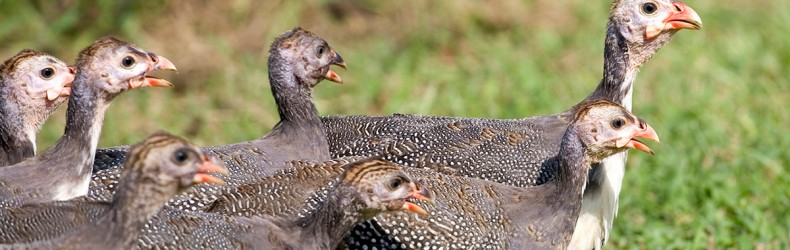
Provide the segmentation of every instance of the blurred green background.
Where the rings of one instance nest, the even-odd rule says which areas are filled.
[[[394,112],[469,117],[513,118],[561,112],[586,96],[601,79],[604,30],[611,2],[578,0],[492,1],[378,1],[372,0],[236,1],[18,1],[0,0],[0,57],[7,58],[24,48],[43,50],[72,63],[78,51],[103,35],[112,34],[173,60],[181,72],[160,74],[177,85],[175,89],[145,89],[121,95],[107,112],[101,143],[102,147],[134,143],[160,128],[186,136],[203,145],[225,144],[254,139],[266,134],[278,119],[268,84],[266,65],[267,49],[275,36],[297,25],[323,36],[346,60],[350,68],[338,71],[346,84],[322,83],[312,95],[321,115],[348,114],[386,115]],[[789,107],[790,93],[790,15],[785,2],[765,0],[746,1],[686,0],[704,20],[703,31],[682,31],[644,66],[635,85],[634,112],[649,122],[661,136],[663,144],[654,147],[658,155],[631,154],[617,217],[608,248],[659,249],[722,248],[773,249],[790,247],[790,179],[787,167],[790,162]],[[63,133],[65,104],[45,126],[39,138],[39,149],[45,149]]]

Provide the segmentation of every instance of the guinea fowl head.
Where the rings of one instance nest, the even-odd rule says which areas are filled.
[[[329,46],[325,40],[304,29],[297,27],[276,38],[271,46],[269,63],[270,69],[270,74],[277,71],[270,68],[273,67],[273,60],[280,60],[285,63],[276,64],[280,67],[292,67],[283,71],[292,73],[299,84],[302,84],[312,88],[324,79],[338,83],[342,83],[342,78],[335,72],[330,69],[330,65],[336,65],[346,69],[346,65],[341,56]]]
[[[670,40],[674,33],[681,29],[687,29],[698,30],[702,28],[702,20],[692,8],[687,6],[682,2],[671,0],[617,0],[613,3],[609,26],[615,25],[622,36],[626,39],[629,44],[629,50],[635,60],[632,60],[631,66],[636,66],[641,65],[650,58],[650,56]]]
[[[658,136],[653,128],[643,121],[632,114],[620,105],[610,101],[604,100],[598,100],[582,105],[575,114],[574,119],[569,129],[575,132],[579,137],[582,143],[586,148],[587,162],[599,162],[609,156],[623,151],[632,148],[653,154],[652,150],[644,144],[635,138],[641,138],[653,140],[659,142]]]
[[[414,212],[426,216],[429,215],[425,210],[410,201],[412,199],[417,199],[433,203],[432,195],[429,189],[416,182],[412,181],[409,176],[405,173],[401,167],[388,162],[377,159],[363,160],[349,164],[341,178],[343,184],[353,188],[359,199],[363,204],[362,211],[363,217],[370,218],[383,211],[395,211],[402,210]]]
[[[95,74],[86,77],[94,78],[99,84],[101,89],[112,96],[116,95],[128,89],[132,89],[145,86],[168,87],[174,86],[169,81],[145,75],[150,72],[159,69],[176,71],[176,68],[172,62],[166,58],[143,50],[128,43],[112,37],[105,37],[96,41],[90,46],[81,51],[77,60],[78,69],[77,76],[78,80],[83,74]]]
[[[1,84],[4,92],[9,95],[8,100],[12,100],[18,103],[20,107],[25,108],[24,113],[41,115],[33,122],[37,124],[43,123],[47,116],[67,99],[71,92],[71,84],[75,76],[75,70],[57,58],[34,50],[25,49],[3,63],[0,70],[3,79]]]
[[[222,180],[207,174],[207,172],[216,172],[222,174],[227,174],[227,169],[217,164],[197,147],[184,139],[162,132],[157,132],[131,148],[125,163],[129,172],[139,176],[138,182],[154,182],[161,192],[170,195],[174,195],[198,183],[206,183],[225,184]]]

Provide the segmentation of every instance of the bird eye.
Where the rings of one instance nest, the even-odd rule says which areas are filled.
[[[173,156],[174,157],[173,159],[176,163],[181,164],[185,163],[189,158],[189,153],[184,150],[179,150],[175,152]]]
[[[642,3],[641,10],[643,14],[650,15],[655,14],[658,10],[658,6],[653,2],[648,2],[643,4]]]
[[[611,123],[612,128],[616,129],[620,129],[624,127],[626,123],[625,119],[621,117],[619,118],[614,119]]]
[[[122,59],[122,66],[126,68],[131,68],[135,63],[135,59],[131,56],[127,56]]]
[[[403,181],[401,178],[396,178],[391,180],[388,187],[390,190],[394,190],[399,188],[401,185]]]
[[[53,77],[55,72],[53,68],[48,68],[50,67],[46,68],[45,68],[40,71],[40,76],[45,79],[50,79]]]
[[[322,54],[325,52],[325,48],[324,46],[320,46],[318,47],[316,52],[318,56],[324,55]]]

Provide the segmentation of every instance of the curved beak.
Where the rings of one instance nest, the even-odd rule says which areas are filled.
[[[645,33],[645,39],[650,39],[654,38],[664,31],[669,30],[685,29],[698,30],[702,29],[702,21],[698,14],[692,8],[687,6],[682,2],[673,2],[672,5],[673,10],[661,23],[654,26],[648,27]]]
[[[157,54],[152,53],[148,53],[152,60],[154,64],[152,67],[152,70],[168,70],[176,72],[178,72],[178,71],[175,65],[168,59],[164,57],[156,55]]]
[[[148,53],[150,58],[149,65],[149,71],[145,73],[149,73],[155,70],[168,70],[177,72],[177,69],[173,63],[168,59],[164,57],[157,55],[153,53]],[[140,82],[130,81],[130,88],[135,89],[135,88],[151,86],[152,87],[173,87],[174,85],[168,81],[163,79],[151,76],[146,75],[144,81]]]
[[[412,185],[412,190],[409,194],[409,198],[411,198],[424,201],[430,204],[435,204],[430,189],[421,185],[419,182],[414,182],[410,184]],[[410,211],[418,214],[422,216],[429,216],[429,214],[426,210],[419,206],[411,202],[406,201],[403,206],[402,210]]]
[[[655,141],[655,142],[660,143],[659,137],[654,129],[647,123],[640,119],[639,122],[639,129],[635,131],[634,135],[627,141],[626,141],[625,145],[617,145],[620,147],[633,148],[653,155],[655,153],[649,147],[640,141],[634,138],[642,138]]]
[[[331,51],[334,55],[332,60],[330,64],[332,65],[336,65],[345,69],[347,68],[347,66],[342,57],[338,53],[333,50]],[[333,70],[329,69],[325,75],[325,79],[337,83],[343,83],[343,81],[341,77],[335,72]]]
[[[199,166],[198,171],[195,175],[192,182],[196,184],[201,183],[212,183],[220,185],[224,185],[225,183],[224,181],[216,177],[212,176],[206,173],[212,172],[224,175],[228,175],[228,170],[224,167],[218,164],[209,156],[204,154],[203,164]]]
[[[702,21],[698,14],[692,8],[687,6],[682,2],[673,2],[672,4],[675,9],[675,12],[664,20],[665,25],[665,29],[685,29],[700,30],[702,27]]]

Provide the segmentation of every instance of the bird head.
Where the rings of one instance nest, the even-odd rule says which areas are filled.
[[[166,58],[143,50],[130,44],[112,37],[105,37],[96,41],[81,52],[77,61],[78,72],[78,76],[82,74],[96,74],[89,77],[99,78],[101,83],[100,86],[105,92],[116,94],[120,93],[128,89],[133,89],[146,86],[161,87],[171,87],[173,86],[169,81],[146,75],[155,70],[177,70],[174,64]]]
[[[600,100],[591,102],[582,106],[577,112],[573,121],[569,129],[575,130],[585,147],[590,162],[599,162],[605,158],[619,152],[632,148],[651,154],[654,154],[652,150],[637,138],[647,139],[659,142],[659,137],[653,128],[618,104],[604,100]]]
[[[225,184],[221,179],[208,174],[210,172],[227,175],[227,170],[210,157],[205,154],[197,147],[184,139],[162,132],[157,132],[132,148],[126,163],[127,168],[137,169],[145,179],[154,181],[160,187],[173,195],[190,187],[195,184],[204,183]]]
[[[355,187],[358,197],[364,203],[363,217],[370,218],[383,211],[410,211],[424,216],[428,215],[427,211],[414,203],[418,200],[433,203],[431,191],[426,187],[417,182],[413,181],[403,170],[400,166],[378,159],[368,159],[349,164],[344,174],[342,180],[347,185]]]
[[[338,83],[343,83],[342,79],[337,73],[330,69],[330,65],[336,65],[345,69],[346,65],[343,59],[336,51],[331,48],[325,40],[308,31],[301,28],[294,28],[275,39],[270,50],[271,57],[269,62],[270,68],[270,73],[275,72],[271,67],[291,67],[285,72],[290,72],[297,78],[297,82],[312,88],[320,82],[325,79]],[[273,64],[272,59],[282,60],[285,62],[278,64]]]

